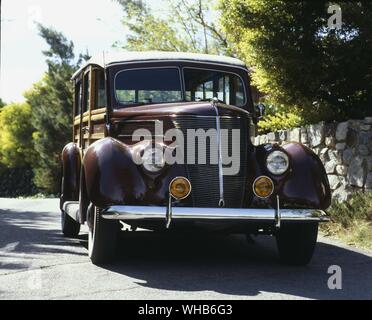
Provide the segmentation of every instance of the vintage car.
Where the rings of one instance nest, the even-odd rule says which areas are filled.
[[[329,220],[324,210],[330,205],[330,188],[326,173],[320,160],[309,148],[298,143],[253,145],[252,141],[256,123],[263,113],[262,105],[254,107],[251,94],[249,70],[242,61],[234,58],[202,54],[166,52],[124,52],[119,54],[104,54],[99,58],[93,58],[73,75],[74,93],[72,142],[66,145],[62,152],[62,171],[60,205],[63,235],[76,238],[80,231],[80,225],[86,223],[89,229],[88,243],[90,260],[96,264],[104,263],[115,257],[117,237],[123,223],[135,230],[139,228],[167,233],[204,231],[210,232],[275,235],[280,259],[285,263],[305,266],[311,259],[316,243],[319,222]]]

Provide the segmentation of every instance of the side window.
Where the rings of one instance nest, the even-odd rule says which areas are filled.
[[[106,107],[107,102],[106,104],[105,84],[105,79],[103,70],[101,70],[97,69],[96,71],[95,69],[95,98],[94,109],[103,108],[101,107]]]
[[[90,76],[91,78],[90,72],[89,72],[84,75],[84,94],[83,109],[83,113],[87,111],[88,111],[90,103]]]
[[[80,80],[75,83],[75,92],[74,90],[75,96],[75,116],[76,116],[80,115],[81,111],[82,103],[82,85],[81,80]]]

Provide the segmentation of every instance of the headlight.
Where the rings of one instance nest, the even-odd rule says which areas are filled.
[[[145,151],[142,158],[143,163],[143,167],[148,171],[154,173],[159,171],[164,167],[165,163],[164,154],[162,150],[158,148],[152,148],[145,150]]]
[[[288,170],[289,164],[289,160],[287,154],[282,151],[277,150],[270,153],[267,158],[266,163],[268,169],[271,173],[276,175],[280,175],[284,173]]]

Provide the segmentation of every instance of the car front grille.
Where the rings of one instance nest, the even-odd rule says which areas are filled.
[[[178,116],[174,118],[174,124],[176,128],[181,129],[184,135],[185,145],[185,161],[186,171],[192,186],[192,199],[195,207],[218,207],[220,198],[219,175],[219,168],[218,163],[214,164],[209,162],[211,157],[209,139],[207,140],[206,153],[206,164],[199,164],[196,160],[194,165],[187,162],[187,129],[200,129],[207,130],[212,128],[216,130],[216,117],[208,116]],[[231,129],[240,129],[240,138],[239,153],[237,158],[232,161],[238,161],[241,165],[238,173],[234,175],[223,175],[223,187],[225,207],[238,208],[242,207],[244,198],[247,172],[247,163],[248,153],[247,144],[249,140],[248,131],[248,119],[237,117],[228,117],[222,116],[220,119],[220,128],[229,130],[229,141],[221,140],[221,145],[222,153],[227,150],[231,157],[233,144],[237,144],[239,142],[232,139]],[[198,159],[198,145],[196,142],[195,149],[195,158]]]

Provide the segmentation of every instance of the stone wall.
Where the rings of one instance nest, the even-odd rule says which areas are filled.
[[[319,156],[325,167],[333,194],[333,197],[341,201],[347,200],[350,194],[357,190],[372,190],[372,117],[368,117],[362,120],[350,120],[345,122],[328,124],[320,123],[301,128],[295,128],[266,134],[255,137],[254,142],[255,145],[267,143],[273,143],[284,144],[291,141],[300,142],[310,148]]]

